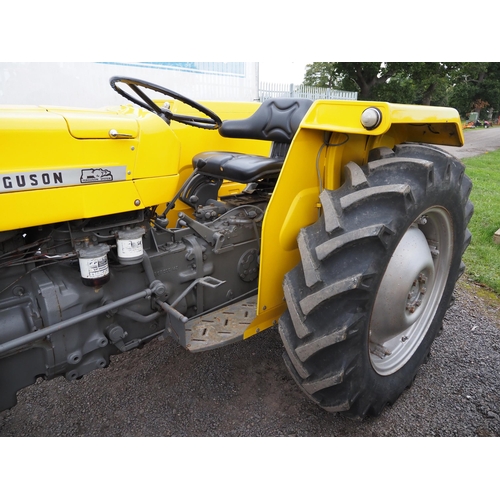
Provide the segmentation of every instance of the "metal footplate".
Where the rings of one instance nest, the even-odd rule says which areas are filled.
[[[192,352],[200,352],[220,347],[243,339],[243,334],[256,316],[256,311],[257,295],[256,295],[195,319],[187,322],[185,326],[186,335],[188,339],[190,338],[187,349]]]

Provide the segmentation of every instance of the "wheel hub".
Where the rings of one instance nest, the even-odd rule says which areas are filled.
[[[428,279],[427,275],[420,273],[417,280],[416,278],[413,283],[409,293],[408,294],[408,299],[406,305],[406,310],[411,314],[415,312],[418,307],[422,304],[422,300],[427,290],[425,285]]]
[[[392,256],[382,279],[373,308],[370,326],[370,358],[375,371],[382,375],[389,375],[402,367],[411,357],[426,335],[440,302],[448,277],[452,253],[452,228],[448,212],[436,206],[418,217],[405,233]]]
[[[422,305],[425,301],[427,288],[432,286],[434,274],[434,263],[425,235],[415,226],[411,226],[402,238],[391,259],[385,273],[376,298],[371,324],[371,342],[381,345],[401,334],[417,321],[423,309]]]

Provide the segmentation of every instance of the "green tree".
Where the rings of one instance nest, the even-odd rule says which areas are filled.
[[[338,89],[338,72],[336,67],[336,63],[328,62],[315,62],[307,65],[303,85],[334,89]]]
[[[497,115],[500,110],[500,63],[496,62],[489,63],[466,63],[458,74],[450,93],[449,104],[457,109],[462,116],[466,116],[472,111],[476,111],[481,113],[481,118],[491,118],[491,114]],[[486,101],[488,106],[483,106]]]
[[[412,63],[408,63],[407,73],[409,78],[413,81],[416,89],[415,103],[424,105],[439,104],[446,104],[447,96],[447,90],[455,77],[460,66],[456,63],[440,62],[416,62]]]
[[[457,108],[463,115],[473,110],[473,103],[479,100],[486,101],[490,104],[488,111],[500,109],[500,63],[468,62],[464,63],[448,62],[390,62],[386,63],[374,62],[314,62],[307,65],[303,84],[358,92],[358,99],[363,100],[378,100],[394,102],[431,105],[450,105]]]
[[[377,89],[388,81],[392,77],[401,72],[404,63],[393,63],[371,62],[367,63],[351,62],[315,62],[306,66],[306,71],[303,84],[307,85],[352,91],[357,91],[360,100],[373,100]]]
[[[375,63],[355,63],[358,77],[360,73],[360,67],[364,68],[362,72],[369,78],[369,91],[364,94],[367,99],[381,99],[396,102],[416,103],[425,105],[438,104],[446,104],[447,90],[459,66],[457,63],[430,62],[402,62],[400,63],[382,63],[378,73],[375,77]],[[359,77],[356,82],[361,88],[362,81]],[[348,70],[353,68],[344,67]]]
[[[398,75],[388,80],[387,83],[378,87],[374,96],[375,100],[397,103],[415,103],[417,99],[417,89],[411,78],[404,76],[400,76]]]
[[[342,81],[347,84],[350,82],[355,85],[358,89],[360,99],[365,100],[370,100],[377,99],[379,90],[383,86],[393,77],[397,75],[401,75],[404,70],[404,63],[358,63],[338,63],[340,69],[342,73],[343,77]]]

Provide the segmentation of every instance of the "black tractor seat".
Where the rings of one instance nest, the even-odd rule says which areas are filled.
[[[225,120],[218,131],[223,137],[261,140],[273,142],[270,157],[235,152],[213,151],[198,153],[193,159],[193,166],[202,175],[217,179],[223,179],[241,183],[250,183],[262,178],[273,176],[278,174],[282,166],[290,144],[303,118],[309,109],[313,101],[308,99],[282,98],[265,100],[254,114],[244,120]]]
[[[228,152],[219,152],[216,151],[200,153],[193,158],[193,164],[201,174],[218,179],[227,179],[231,181],[248,184],[264,177],[268,177],[274,174],[278,174],[283,164],[284,157],[268,157]]]

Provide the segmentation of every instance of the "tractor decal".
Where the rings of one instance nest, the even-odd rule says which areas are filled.
[[[101,168],[95,169],[82,169],[81,173],[80,182],[83,183],[89,183],[109,181],[113,181],[113,176],[110,170]]]
[[[7,172],[0,174],[0,193],[5,192],[12,192],[28,190],[43,189],[84,184],[95,183],[118,181],[126,180],[126,166],[114,166],[105,168],[101,167],[95,168],[77,168],[57,170],[49,170],[33,172]]]

